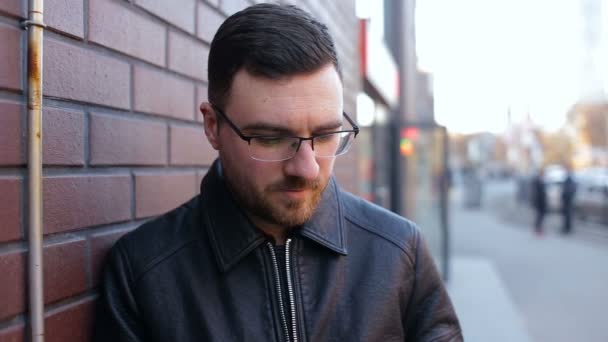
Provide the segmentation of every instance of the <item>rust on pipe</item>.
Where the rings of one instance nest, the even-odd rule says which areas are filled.
[[[44,308],[43,285],[43,249],[42,242],[43,238],[42,217],[43,208],[42,202],[42,102],[43,38],[44,27],[43,18],[43,0],[30,0],[29,13],[29,19],[23,23],[28,31],[28,66],[27,70],[28,88],[28,121],[29,125],[28,146],[28,178],[29,192],[28,196],[29,224],[28,230],[29,246],[28,271],[29,287],[28,291],[31,332],[31,342],[44,342]]]

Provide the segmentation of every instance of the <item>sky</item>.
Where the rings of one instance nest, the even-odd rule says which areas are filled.
[[[507,114],[510,110],[513,121],[521,121],[529,115],[533,123],[546,130],[553,131],[563,126],[568,108],[577,101],[580,90],[581,41],[580,36],[581,26],[579,0],[418,0],[416,17],[417,47],[420,68],[433,73],[435,97],[435,115],[438,122],[454,132],[469,133],[486,131],[498,133],[504,131],[508,124]]]

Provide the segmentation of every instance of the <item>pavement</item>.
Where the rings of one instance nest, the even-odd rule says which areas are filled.
[[[448,289],[462,326],[465,341],[524,342],[531,342],[530,338],[522,316],[515,305],[495,267],[489,259],[477,257],[457,257],[452,260],[451,268],[453,276],[448,285]]]
[[[599,238],[580,230],[569,236],[561,235],[557,226],[548,228],[541,238],[532,233],[532,221],[525,210],[506,211],[502,209],[512,207],[504,192],[491,188],[486,190],[485,202],[491,204],[480,210],[467,210],[460,205],[458,192],[454,193],[451,214],[452,258],[450,264],[451,269],[448,289],[462,324],[465,342],[491,341],[542,342],[569,342],[573,341],[608,342],[608,239]]]

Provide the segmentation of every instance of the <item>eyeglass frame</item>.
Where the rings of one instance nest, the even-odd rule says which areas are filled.
[[[250,147],[251,143],[251,140],[255,138],[272,138],[276,137],[287,138],[295,138],[299,139],[298,145],[293,156],[286,159],[278,160],[262,160],[254,158],[250,155],[251,159],[267,162],[276,162],[288,160],[294,157],[301,147],[303,141],[310,140],[311,142],[311,147],[314,152],[314,139],[321,136],[338,133],[355,133],[354,140],[360,131],[359,126],[351,119],[345,111],[342,112],[343,115],[353,128],[354,129],[347,130],[333,131],[320,134],[314,134],[309,137],[289,136],[256,135],[245,135],[238,127],[235,123],[231,121],[228,117],[220,108],[213,104],[211,106],[215,112],[221,116],[241,139],[247,142]],[[328,156],[324,157],[318,156],[321,158],[331,158]],[[336,157],[336,155],[330,157]]]

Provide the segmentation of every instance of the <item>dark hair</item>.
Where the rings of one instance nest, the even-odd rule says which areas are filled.
[[[290,5],[266,4],[258,4],[247,8],[227,18],[219,28],[211,43],[208,61],[208,100],[221,108],[225,106],[235,74],[242,68],[251,74],[272,79],[277,79],[298,74],[314,72],[329,63],[333,64],[341,78],[341,72],[334,44],[326,26],[298,7]]]

